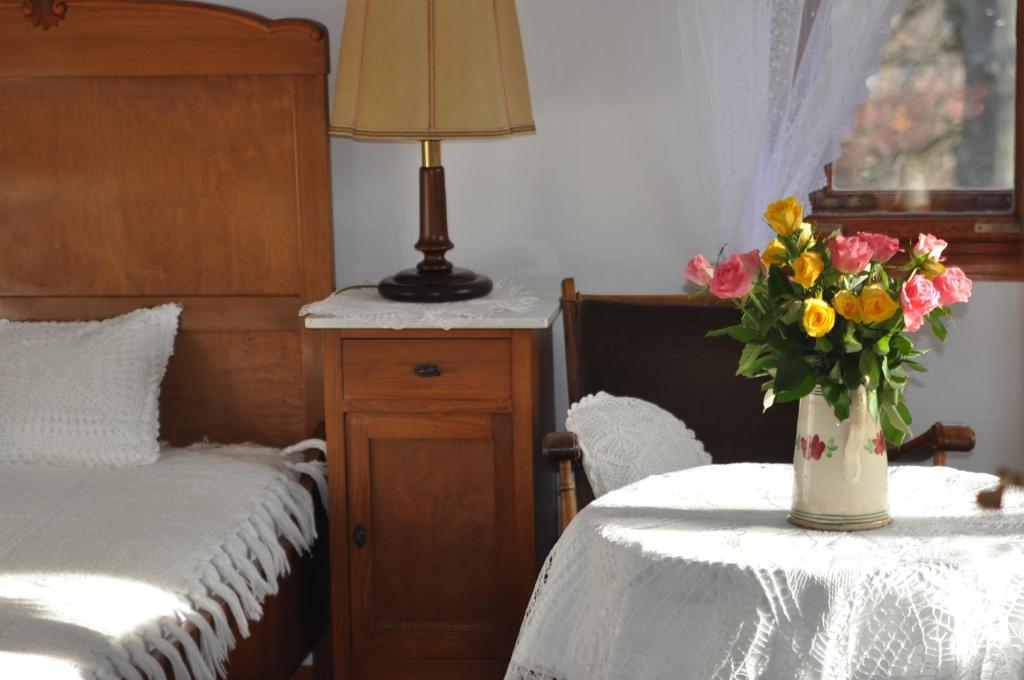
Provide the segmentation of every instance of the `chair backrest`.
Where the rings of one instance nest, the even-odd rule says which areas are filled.
[[[712,298],[677,295],[641,296],[595,296],[576,293],[574,279],[567,279],[561,284],[569,395],[571,402],[601,390],[615,395],[636,397],[655,403],[684,421],[703,443],[715,463],[750,462],[792,462],[797,412],[797,403],[779,404],[763,413],[763,395],[758,381],[735,376],[741,347],[729,337],[706,338],[707,331],[739,323],[739,311],[732,305]],[[589,501],[589,484],[581,484],[580,506]]]

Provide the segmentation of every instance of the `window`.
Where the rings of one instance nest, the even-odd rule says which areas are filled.
[[[949,255],[977,278],[1024,279],[1024,253],[1021,234],[1022,211],[1020,170],[1024,131],[1018,133],[1023,105],[1018,107],[1020,35],[1016,0],[908,0],[893,21],[891,38],[882,54],[880,71],[868,80],[868,99],[855,116],[852,130],[842,138],[842,156],[826,169],[827,186],[812,196],[814,216],[823,228],[884,231],[907,241],[919,231],[930,231],[950,242]]]

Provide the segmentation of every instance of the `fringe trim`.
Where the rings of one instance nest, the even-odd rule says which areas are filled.
[[[278,592],[278,582],[290,569],[286,553],[278,539],[282,536],[300,553],[308,552],[316,538],[314,503],[310,494],[293,476],[303,474],[313,478],[325,508],[327,499],[326,466],[323,462],[295,462],[285,458],[283,465],[292,475],[283,472],[270,488],[261,506],[219,546],[212,550],[200,577],[179,594],[183,606],[176,612],[144,625],[122,639],[112,641],[105,653],[84,676],[90,680],[107,680],[120,677],[129,680],[214,680],[227,677],[226,659],[236,642],[229,619],[214,597],[225,600],[238,633],[244,638],[249,636],[249,623],[262,617],[262,600]],[[280,452],[282,458],[311,447],[326,451],[323,440],[307,440]],[[151,654],[156,650],[168,659],[172,672],[170,679]],[[185,628],[190,622],[198,632],[198,645]],[[180,642],[181,651],[173,644],[171,640]],[[212,626],[204,616],[212,618]]]

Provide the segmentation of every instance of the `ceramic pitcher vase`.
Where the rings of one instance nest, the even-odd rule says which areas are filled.
[[[794,460],[794,481],[793,498],[789,521],[800,526],[815,529],[849,531],[879,528],[891,523],[888,498],[888,464],[885,439],[879,424],[873,421],[868,408],[866,391],[861,387],[853,394],[849,417],[840,423],[818,388],[800,401]]]

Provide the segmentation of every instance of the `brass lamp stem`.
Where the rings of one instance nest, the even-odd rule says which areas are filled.
[[[441,148],[439,140],[422,140],[422,167],[428,168],[441,166]]]

